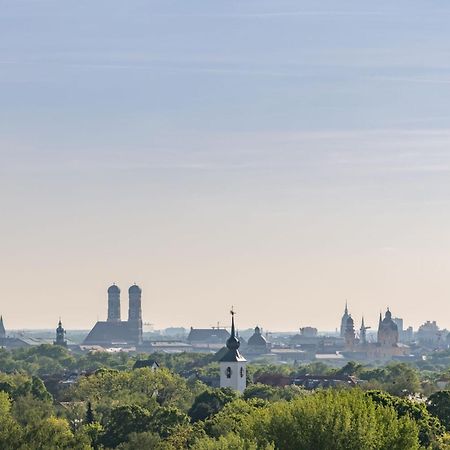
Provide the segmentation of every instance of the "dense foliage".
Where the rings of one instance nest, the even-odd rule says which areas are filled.
[[[337,376],[354,376],[363,381],[359,388],[338,388],[310,391],[291,384],[278,386],[252,382],[242,396],[231,390],[211,387],[199,380],[214,377],[218,367],[210,355],[160,355],[161,368],[155,371],[149,368],[132,369],[136,357],[125,354],[104,354],[74,355],[59,347],[43,346],[35,348],[10,352],[0,351],[0,448],[15,450],[40,449],[153,449],[168,450],[189,449],[202,450],[225,449],[339,450],[366,449],[449,449],[450,441],[447,431],[450,427],[450,392],[434,389],[431,395],[424,396],[432,381],[427,384],[421,372],[409,365],[394,363],[381,367],[365,367],[354,362],[336,370],[321,363],[298,366],[250,366],[251,379],[285,380],[306,373],[333,374]],[[78,375],[69,383],[63,382],[73,371]]]

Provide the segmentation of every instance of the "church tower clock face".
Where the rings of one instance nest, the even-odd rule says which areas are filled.
[[[246,360],[239,351],[240,343],[235,330],[234,317],[234,312],[232,309],[231,313],[232,317],[231,324],[231,334],[226,343],[226,352],[219,361],[220,367],[220,388],[230,388],[242,393],[246,387]]]

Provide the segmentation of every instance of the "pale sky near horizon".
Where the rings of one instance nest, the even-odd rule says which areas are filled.
[[[228,323],[230,306],[234,304],[240,328],[258,325],[270,330],[294,330],[307,325],[329,330],[337,328],[346,298],[358,326],[363,313],[367,324],[376,327],[380,309],[387,307],[415,328],[426,320],[437,320],[440,326],[450,328],[450,4],[446,1],[339,1],[259,0],[237,1],[0,0],[0,310],[7,328],[54,327],[60,315],[67,329],[88,328],[106,316],[106,288],[114,281],[122,288],[122,314],[127,316],[127,287],[135,281],[143,288],[143,315],[154,326],[212,326],[218,321]]]

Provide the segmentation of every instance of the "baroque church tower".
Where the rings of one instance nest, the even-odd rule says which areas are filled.
[[[62,323],[60,318],[56,332],[56,340],[54,341],[54,345],[64,346],[65,347],[67,346],[67,342],[65,338],[66,331],[65,330],[62,326]]]
[[[246,368],[247,360],[239,353],[240,342],[236,335],[234,319],[235,312],[231,310],[232,321],[231,328],[231,337],[226,341],[227,352],[220,360],[220,387],[229,387],[242,393],[246,387]]]
[[[399,337],[398,328],[394,321],[392,319],[392,315],[388,307],[384,318],[385,319],[381,320],[381,313],[380,318],[377,339],[379,344],[383,345],[381,346],[392,347],[397,346]]]

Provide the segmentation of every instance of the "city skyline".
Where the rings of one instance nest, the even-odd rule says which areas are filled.
[[[355,316],[375,325],[378,312],[388,307],[415,329],[426,320],[437,320],[441,327],[450,328],[450,125],[450,66],[447,47],[450,4],[409,1],[367,3],[350,0],[341,3],[285,0],[211,3],[204,1],[120,1],[74,2],[5,0],[0,15],[0,202],[2,209],[0,252],[1,311],[8,329],[52,328],[60,315],[68,329],[91,328],[97,319],[105,319],[105,287],[114,282],[125,288],[135,282],[143,286],[143,318],[159,327],[175,325],[211,326],[228,320],[225,313],[233,303],[238,309],[240,326],[251,327],[256,323],[282,331],[309,325],[334,331],[347,298]]]
[[[172,328],[185,328],[185,330],[196,328],[219,328],[226,329],[230,327],[219,320],[211,325],[206,325],[203,323],[182,323],[159,326],[146,320],[141,310],[141,303],[142,287],[135,283],[130,285],[126,292],[128,297],[122,299],[122,290],[115,282],[107,288],[106,293],[105,311],[104,316],[97,316],[97,322],[107,323],[112,322],[113,324],[121,321],[125,324],[136,317],[141,317],[141,324],[148,330],[162,331]],[[296,329],[274,329],[269,326],[265,326],[256,320],[253,324],[247,326],[239,327],[243,330],[253,330],[255,326],[265,330],[265,333],[282,332],[297,332],[304,327],[308,328],[313,327],[320,332],[336,332],[342,336],[344,319],[351,316],[355,324],[355,330],[358,335],[360,330],[358,320],[361,320],[361,326],[365,326],[370,335],[374,333],[374,326],[371,326],[371,322],[367,320],[371,315],[366,315],[366,319],[364,313],[358,317],[354,312],[346,299],[345,306],[343,309],[344,315],[340,324],[334,328],[325,329],[320,327],[313,323],[305,324],[300,324]],[[403,331],[410,326],[400,314],[394,315],[394,320],[400,320],[404,326]],[[136,306],[132,292],[139,291],[139,306]],[[385,310],[389,312],[392,309],[388,306],[384,309],[380,309],[378,319],[383,315]],[[28,328],[20,327],[16,329],[9,329],[14,332],[25,331]],[[233,306],[230,307],[233,315],[237,314]],[[29,328],[30,331],[48,328],[43,328]],[[83,328],[72,327],[71,330],[82,330]],[[430,323],[430,320],[426,320],[419,325],[423,325],[426,322]],[[3,315],[0,313],[2,323],[3,325]],[[59,327],[62,319],[60,315],[59,320]],[[53,330],[52,325],[48,329]],[[135,311],[137,307],[138,312]]]

